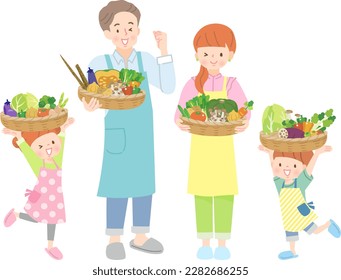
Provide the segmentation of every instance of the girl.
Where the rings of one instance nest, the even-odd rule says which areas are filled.
[[[18,218],[35,223],[41,222],[47,224],[47,234],[48,244],[45,250],[52,258],[59,260],[63,258],[61,251],[57,247],[53,247],[56,224],[65,223],[65,213],[64,202],[61,184],[63,151],[64,147],[65,135],[64,135],[66,128],[74,122],[74,118],[69,118],[64,125],[56,129],[38,132],[26,132],[14,131],[7,128],[3,128],[3,133],[14,136],[13,143],[14,147],[19,148],[30,165],[38,180],[33,190],[27,190],[25,196],[28,196],[28,200],[24,208],[27,213],[17,212],[12,209],[9,211],[4,220],[4,225],[7,227],[11,226]]]
[[[227,259],[231,256],[226,244],[226,240],[230,238],[231,231],[234,196],[238,193],[233,140],[233,136],[222,136],[216,137],[208,136],[192,135],[188,187],[188,192],[194,195],[195,201],[197,232],[198,239],[202,239],[202,244],[197,253],[198,259],[209,259],[214,257],[218,259]],[[178,104],[185,107],[187,101],[199,94],[208,94],[211,99],[222,98],[234,99],[240,108],[246,102],[246,98],[236,78],[223,76],[220,72],[221,68],[231,61],[236,50],[236,41],[233,31],[227,26],[220,24],[210,24],[200,29],[193,40],[196,60],[201,64],[199,74],[188,81],[183,90]],[[180,120],[180,112],[176,111],[175,119],[176,124],[182,131],[189,131],[189,127]],[[242,132],[248,127],[250,115],[248,112],[247,119],[243,125],[235,129],[237,133]],[[215,235],[218,240],[218,245],[214,253],[210,245],[210,240]],[[201,163],[211,163],[205,165]]]
[[[273,170],[274,180],[279,196],[281,212],[286,236],[286,240],[290,243],[290,250],[281,252],[278,259],[285,260],[298,257],[295,248],[295,242],[299,240],[299,231],[303,230],[309,234],[318,234],[327,229],[334,237],[339,238],[341,234],[339,226],[332,220],[326,221],[322,226],[317,226],[314,222],[317,218],[312,205],[306,203],[305,191],[313,179],[312,172],[319,155],[332,150],[331,146],[324,146],[316,150],[315,153],[311,151],[307,152],[286,153],[282,152],[269,150],[263,146],[259,146],[259,149],[269,154],[272,170]]]

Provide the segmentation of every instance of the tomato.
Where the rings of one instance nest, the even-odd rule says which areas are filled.
[[[205,121],[206,119],[206,117],[205,113],[198,111],[194,111],[196,112],[193,112],[190,116],[191,119],[201,121]]]
[[[44,117],[49,115],[49,109],[43,108],[39,108],[38,111],[37,116],[40,117]]]
[[[133,87],[131,86],[127,86],[122,88],[122,92],[126,95],[131,95],[133,92]]]
[[[303,131],[303,123],[297,123],[294,125],[294,129],[295,128],[299,129]]]

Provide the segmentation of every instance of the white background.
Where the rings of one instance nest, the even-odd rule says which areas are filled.
[[[151,87],[154,112],[156,172],[157,190],[153,200],[151,235],[163,243],[166,251],[161,255],[147,255],[130,249],[128,244],[133,236],[130,231],[132,221],[129,203],[123,240],[128,257],[123,261],[111,261],[104,256],[108,238],[105,234],[105,199],[96,197],[101,167],[103,143],[103,110],[87,114],[77,96],[77,84],[59,57],[61,53],[72,66],[78,63],[85,71],[90,60],[97,55],[113,52],[113,45],[103,35],[98,23],[98,12],[108,1],[2,1],[0,5],[1,49],[0,57],[1,85],[0,97],[1,104],[21,92],[31,92],[38,96],[48,94],[58,97],[63,91],[70,99],[68,107],[71,116],[77,121],[67,132],[63,167],[64,171],[63,183],[68,223],[57,226],[55,243],[65,255],[63,261],[53,261],[44,251],[46,244],[46,227],[42,224],[31,224],[19,220],[9,229],[0,224],[0,279],[101,279],[92,275],[92,268],[133,267],[174,268],[184,272],[186,266],[249,266],[249,275],[238,279],[259,279],[263,277],[281,279],[304,279],[338,275],[340,261],[341,239],[334,239],[327,231],[317,236],[308,236],[303,232],[297,246],[299,258],[283,262],[277,259],[278,252],[288,249],[282,227],[276,190],[274,186],[267,156],[258,151],[262,114],[265,107],[274,103],[307,115],[333,108],[336,116],[341,116],[340,100],[341,48],[340,32],[341,20],[338,1],[206,1],[133,1],[141,10],[141,32],[136,48],[159,56],[152,30],[161,30],[168,33],[169,50],[173,55],[177,81],[175,93],[168,96]],[[237,50],[234,58],[222,71],[225,75],[237,77],[249,100],[255,101],[250,128],[243,134],[235,136],[235,144],[240,192],[235,201],[232,239],[227,243],[233,257],[227,261],[201,261],[196,259],[196,252],[201,243],[196,236],[193,196],[186,194],[190,135],[179,131],[172,121],[182,88],[189,78],[197,74],[200,65],[195,61],[192,41],[197,30],[206,24],[215,22],[226,24],[234,30],[237,42]],[[341,223],[340,184],[338,179],[340,151],[340,123],[338,118],[329,131],[328,143],[334,147],[333,153],[321,155],[314,172],[315,178],[307,193],[308,200],[314,200],[320,224],[331,218]],[[32,187],[36,180],[24,158],[11,144],[11,137],[0,134],[0,217],[4,217],[11,208],[21,210],[25,203],[24,190]],[[197,276],[192,279],[223,279],[223,276]],[[169,277],[163,279],[182,279],[186,276]],[[157,279],[150,276],[133,279]],[[139,167],[132,162],[131,171]]]

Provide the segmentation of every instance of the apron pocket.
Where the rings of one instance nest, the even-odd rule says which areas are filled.
[[[106,129],[105,132],[105,151],[111,154],[120,154],[124,152],[126,145],[126,138],[125,129],[121,128],[115,128],[111,129]]]
[[[297,207],[298,210],[302,216],[306,216],[309,215],[309,214],[311,211],[310,207],[305,203],[303,203]]]

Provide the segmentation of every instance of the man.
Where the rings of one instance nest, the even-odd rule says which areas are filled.
[[[132,69],[142,73],[145,78],[139,87],[147,93],[144,103],[135,109],[123,110],[107,110],[105,118],[105,139],[102,171],[98,193],[98,196],[107,198],[107,227],[106,232],[110,237],[109,243],[106,249],[106,254],[109,259],[125,259],[125,250],[120,238],[123,233],[126,209],[128,198],[132,197],[133,207],[133,221],[132,232],[136,234],[135,238],[130,242],[130,247],[148,253],[163,253],[163,245],[158,241],[145,235],[149,232],[152,196],[155,191],[154,156],[153,123],[153,114],[148,82],[157,87],[164,93],[172,93],[175,87],[175,77],[172,56],[167,53],[167,35],[159,31],[153,33],[162,55],[156,59],[148,53],[135,51],[133,47],[136,43],[139,32],[140,11],[131,3],[122,0],[109,2],[99,13],[99,22],[106,38],[112,41],[116,48],[113,54],[99,56],[92,60],[89,66],[94,70],[113,69],[120,70],[124,68]],[[88,103],[83,99],[85,109],[91,112],[101,107],[97,99],[93,99]]]

